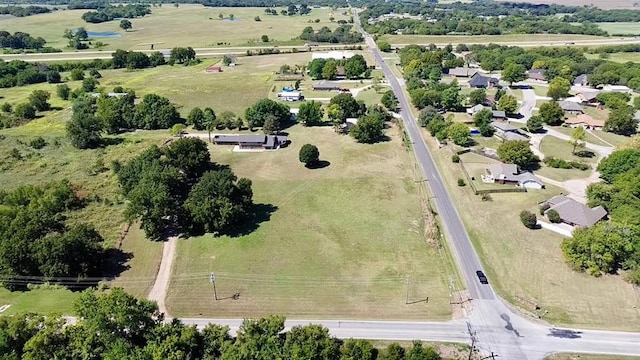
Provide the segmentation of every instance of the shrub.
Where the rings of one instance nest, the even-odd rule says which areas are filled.
[[[481,200],[487,202],[492,201],[492,198],[490,194],[488,193],[483,193],[481,196]]]
[[[84,72],[82,69],[76,68],[71,71],[70,76],[71,80],[76,81],[83,80],[84,78]]]
[[[539,209],[540,215],[544,215],[545,211],[549,209],[550,207],[550,205],[545,203],[546,204],[541,205]]]
[[[552,210],[547,211],[547,216],[550,222],[555,223],[560,223],[561,221],[561,219],[557,211],[552,209]]]
[[[32,140],[31,139],[30,145],[32,148],[37,149],[41,149],[46,146],[46,141],[40,136],[36,138]]]
[[[453,163],[458,163],[460,162],[460,158],[459,155],[455,154],[453,154],[451,159]]]
[[[319,159],[319,151],[317,147],[311,144],[306,144],[301,147],[299,154],[299,158],[300,162],[304,163],[307,168],[317,163]]]
[[[536,215],[531,212],[524,210],[520,212],[520,219],[524,226],[530,229],[535,229],[537,225],[537,220]]]
[[[462,187],[466,185],[465,181],[461,178],[458,178],[457,183],[458,186]]]
[[[548,166],[554,168],[567,169],[571,169],[573,168],[581,170],[587,170],[591,168],[589,164],[577,161],[568,161],[552,157],[547,157],[542,161]]]

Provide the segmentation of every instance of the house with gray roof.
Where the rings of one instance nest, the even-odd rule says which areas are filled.
[[[219,145],[237,145],[241,149],[260,149],[271,150],[286,146],[289,142],[286,136],[276,135],[245,135],[223,134],[218,134],[213,137],[214,144]]]
[[[532,69],[528,71],[528,78],[532,80],[543,82],[547,81],[546,80],[546,70],[544,69]]]
[[[475,73],[471,78],[468,83],[471,88],[491,88],[498,87],[499,85],[499,79],[491,77],[487,77],[483,76],[478,73]]]
[[[584,111],[580,105],[578,103],[570,101],[561,101],[557,103],[559,104],[559,106],[566,112],[575,115],[579,115],[584,113]]]
[[[554,210],[557,212],[562,222],[575,227],[590,227],[607,216],[607,211],[601,206],[591,208],[575,200],[563,195],[558,195],[544,202],[543,205],[547,205],[550,207],[544,212],[547,217],[549,211]]]
[[[582,74],[573,79],[573,85],[576,86],[588,86],[589,84],[588,79],[588,75],[586,74]]]
[[[519,129],[515,127],[507,122],[501,121],[494,121],[491,123],[495,130],[495,136],[505,141],[510,141],[514,140],[519,141],[529,141],[529,138],[520,133]]]
[[[541,189],[545,187],[542,181],[530,172],[519,172],[517,165],[513,164],[495,163],[497,164],[490,164],[486,170],[486,175],[482,175],[482,181],[488,183],[509,184],[532,189]]]

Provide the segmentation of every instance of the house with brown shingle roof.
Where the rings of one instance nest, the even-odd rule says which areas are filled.
[[[545,210],[545,215],[547,215],[549,211],[554,210],[557,212],[562,222],[575,227],[590,227],[607,216],[607,212],[601,205],[594,208],[590,208],[587,206],[563,195],[559,195],[551,198],[543,203],[549,206],[549,209]]]
[[[576,127],[581,126],[587,129],[602,130],[605,124],[605,121],[596,119],[587,114],[582,114],[573,118],[569,118],[565,120],[565,124],[575,128]]]

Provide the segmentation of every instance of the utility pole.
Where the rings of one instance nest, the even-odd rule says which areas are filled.
[[[210,275],[210,280],[213,285],[214,294],[214,298],[216,301],[218,300],[216,288],[215,281],[216,277],[214,273],[212,271]]]
[[[476,331],[472,329],[470,322],[467,321],[467,324],[468,332],[471,338],[472,343],[471,344],[468,360],[471,360],[472,355],[474,350],[475,350],[476,336]]]
[[[496,360],[494,359],[500,355],[494,354],[494,352],[491,352],[491,355],[481,358],[480,360],[483,360],[491,358],[492,360]]]
[[[409,304],[409,277],[407,277],[405,278],[406,290],[406,300],[405,304]]]

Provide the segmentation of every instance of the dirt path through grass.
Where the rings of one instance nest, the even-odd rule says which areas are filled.
[[[149,301],[150,300],[156,301],[160,312],[164,313],[166,317],[169,317],[165,304],[165,300],[173,263],[176,253],[177,242],[178,238],[176,236],[172,236],[165,242],[163,247],[161,264],[154,283],[153,287],[148,296]]]

